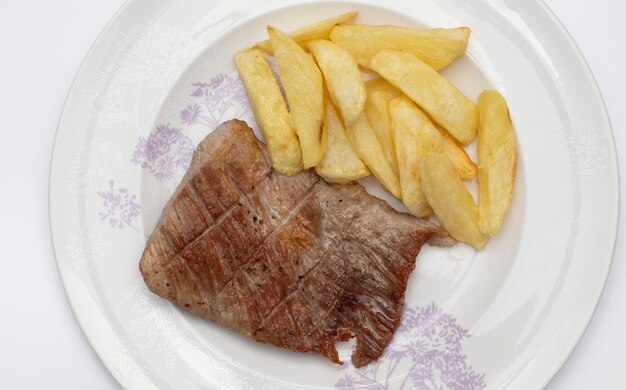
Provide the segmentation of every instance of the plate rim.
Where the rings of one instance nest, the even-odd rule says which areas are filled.
[[[546,14],[558,30],[571,53],[575,54],[579,61],[580,69],[589,80],[591,89],[596,95],[594,99],[598,98],[600,113],[606,122],[608,133],[607,145],[611,145],[608,151],[609,166],[614,168],[612,179],[616,185],[614,190],[615,202],[610,208],[617,211],[609,222],[610,231],[608,235],[613,244],[607,251],[609,255],[601,274],[601,283],[594,289],[593,293],[591,310],[587,310],[581,315],[585,321],[580,321],[578,326],[569,333],[573,335],[567,338],[571,341],[561,342],[563,347],[554,362],[551,369],[546,371],[546,377],[537,383],[540,389],[548,386],[560,371],[576,349],[588,329],[597,309],[605,289],[614,259],[620,224],[621,198],[619,157],[612,123],[604,97],[596,78],[585,56],[569,31],[556,14],[547,4],[545,0],[534,0],[542,12]],[[94,341],[94,337],[98,334],[88,329],[82,312],[65,278],[58,252],[61,245],[54,232],[52,210],[53,206],[52,191],[57,181],[52,178],[58,154],[59,140],[63,122],[69,114],[69,101],[85,71],[86,66],[90,63],[104,38],[110,33],[113,26],[130,6],[139,0],[127,0],[118,9],[100,31],[81,62],[67,92],[55,130],[53,145],[50,157],[48,185],[48,217],[51,241],[57,269],[64,291],[73,313],[77,320],[81,331],[89,342],[90,346],[104,366],[120,385],[125,388],[132,388],[114,366],[113,361],[105,357],[103,352]]]
[[[616,142],[610,115],[602,92],[595,76],[584,54],[569,31],[564,24],[556,14],[548,5],[545,0],[535,0],[541,8],[550,18],[559,30],[566,42],[576,55],[583,66],[584,73],[590,80],[594,91],[601,104],[602,115],[607,122],[611,145],[609,158],[612,160],[612,165],[615,169],[613,177],[617,185],[615,190],[616,194],[614,207],[616,211],[611,226],[612,235],[611,239],[613,243],[609,251],[610,257],[602,276],[602,282],[595,294],[593,301],[593,307],[585,317],[582,328],[576,331],[575,340],[568,345],[567,351],[558,361],[552,374],[541,383],[541,388],[545,388],[552,382],[562,369],[575,351],[588,330],[603,295],[614,260],[620,224],[621,196],[621,181],[619,159]]]
[[[72,298],[72,294],[69,289],[62,269],[61,261],[58,254],[58,248],[60,245],[55,239],[55,235],[53,227],[52,204],[52,195],[54,163],[57,153],[57,145],[59,141],[59,136],[64,118],[68,115],[69,105],[69,100],[75,89],[87,65],[92,59],[95,52],[104,38],[110,31],[111,28],[134,0],[126,0],[115,12],[110,18],[98,34],[96,38],[87,51],[78,68],[73,78],[64,100],[60,115],[57,121],[50,158],[48,178],[48,225],[50,233],[51,243],[58,275],[62,285],[64,293],[74,316],[78,323],[80,331],[87,340],[91,349],[96,355],[98,359],[106,368],[108,372],[115,380],[119,385],[126,389],[128,385],[113,366],[112,362],[105,358],[101,350],[97,348],[93,340],[94,336],[87,328],[81,314],[76,301]]]

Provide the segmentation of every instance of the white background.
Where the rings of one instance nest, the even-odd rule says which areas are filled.
[[[0,389],[118,389],[119,386],[100,361],[82,333],[65,297],[52,252],[48,219],[48,172],[55,130],[65,97],[82,60],[96,37],[123,2],[119,0],[0,0],[0,164],[0,242],[2,246],[0,277]],[[580,47],[596,77],[605,99],[612,120],[618,152],[626,149],[626,57],[624,41],[626,34],[626,3],[622,0],[546,0],[562,21]],[[626,242],[620,236],[607,286],[590,326],[573,354],[549,386],[549,390],[590,389],[626,389],[626,266],[622,260],[626,253]],[[620,171],[626,172],[623,163]]]

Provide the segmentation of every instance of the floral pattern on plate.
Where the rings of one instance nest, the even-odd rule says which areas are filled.
[[[335,388],[344,390],[359,389],[390,389],[455,390],[477,390],[485,388],[484,375],[477,372],[466,363],[466,357],[463,353],[462,341],[470,335],[459,323],[456,318],[445,312],[432,302],[429,306],[412,308],[405,307],[401,324],[379,361],[358,369],[346,363],[348,371],[335,383]],[[393,375],[397,367],[409,365],[407,375],[400,377]]]
[[[193,143],[190,138],[183,134],[182,130],[169,126],[171,124],[167,123],[157,127],[148,137],[140,137],[131,160],[134,164],[138,165],[147,170],[159,182],[171,179],[174,177],[177,171],[186,171],[191,161],[194,149]]]

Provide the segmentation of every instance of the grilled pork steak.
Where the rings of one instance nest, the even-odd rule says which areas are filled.
[[[166,206],[141,258],[140,269],[146,284],[152,292],[193,312],[262,342],[298,351],[319,353],[336,363],[340,363],[334,343],[356,336],[358,345],[351,358],[355,366],[360,367],[377,359],[390,341],[400,322],[406,284],[421,246],[432,238],[446,242],[448,235],[438,226],[395,211],[385,202],[367,194],[359,184],[329,185],[311,171],[292,177],[283,176],[272,170],[264,145],[258,141],[245,122],[234,120],[223,124],[199,144],[187,174]]]

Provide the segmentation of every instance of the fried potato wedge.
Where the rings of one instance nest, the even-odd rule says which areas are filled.
[[[345,25],[334,26],[330,34],[330,39],[337,44],[349,50],[360,66],[368,68],[371,58],[381,51],[388,49],[401,50],[415,55],[435,70],[441,69],[453,62],[465,52],[471,31],[466,27],[462,27],[450,29],[412,29],[403,27],[393,26]]]
[[[497,91],[487,90],[481,93],[478,100],[480,115],[478,134],[478,183],[479,205],[479,225],[482,232],[492,236],[498,231],[511,201],[516,174],[517,154],[517,146],[513,126],[510,118],[507,103]]]
[[[482,233],[479,227],[478,207],[470,193],[461,180],[457,172],[446,154],[429,152],[421,160],[419,166],[419,174],[423,193],[443,227],[454,238],[472,245],[477,249],[481,249],[485,246],[488,236]]]
[[[478,111],[477,106],[446,79],[417,57],[409,53],[396,50],[384,50],[373,57],[370,63],[370,68],[375,71],[410,98],[432,117],[435,121],[446,129],[460,142],[466,144],[472,141],[476,134],[478,123]]]
[[[476,177],[477,170],[477,166],[471,159],[460,143],[446,130],[438,124],[433,123],[444,138],[444,151],[449,157],[451,161],[459,173],[462,179],[466,180],[470,180]],[[392,98],[402,95],[402,92],[381,77],[376,77],[365,82],[368,98],[365,110],[372,126],[380,140],[381,137],[377,126],[376,120],[372,118],[370,105],[370,95],[375,92],[384,92]],[[383,140],[380,141],[384,149]]]
[[[424,219],[433,213],[422,191],[419,175],[419,162],[426,153],[434,151],[438,152],[443,150],[443,138],[426,115],[409,99],[405,96],[401,96],[389,101],[389,111],[391,115],[391,129],[398,163],[400,184],[402,193],[402,201],[411,214]]]
[[[329,39],[332,28],[338,24],[349,23],[357,16],[358,12],[348,12],[343,14],[305,26],[288,34],[294,41],[304,48],[307,41],[318,39]],[[274,53],[269,39],[258,43],[254,46],[271,55]]]
[[[234,58],[235,63],[249,99],[255,117],[266,144],[274,169],[285,175],[294,175],[303,169],[302,157],[300,144],[280,89],[276,80],[262,52],[256,49],[246,49],[237,53]]]
[[[303,165],[305,169],[316,166],[321,160],[324,154],[322,135],[324,116],[324,89],[322,74],[312,58],[289,36],[270,26],[268,32],[278,67],[281,81],[289,104],[290,114],[301,145]]]
[[[354,150],[347,136],[345,128],[337,110],[331,102],[327,100],[326,105],[326,115],[324,127],[327,134],[328,142],[325,155],[321,161],[315,168],[316,172],[328,182],[342,184],[368,176],[370,172],[366,165],[363,163]]]
[[[394,98],[402,94],[402,92],[392,85],[382,77],[377,77],[366,81],[365,83],[366,87],[366,90],[368,94],[375,91],[384,91],[390,94]]]
[[[465,150],[456,139],[449,134],[444,128],[435,124],[435,126],[439,131],[443,137],[444,141],[444,152],[449,158],[463,180],[470,180],[475,178],[478,170],[477,166],[471,159]]]
[[[352,126],[348,127],[346,131],[349,140],[360,159],[364,162],[373,174],[387,191],[389,191],[395,198],[401,199],[401,191],[398,178],[394,173],[390,165],[385,158],[380,144],[373,130],[370,125],[365,113],[363,112]]]
[[[392,94],[384,90],[368,91],[365,107],[365,112],[369,122],[375,133],[382,148],[385,157],[396,175],[398,175],[398,164],[396,156],[396,151],[391,130],[391,120],[389,110],[389,101],[393,98]]]
[[[346,125],[351,126],[356,120],[364,109],[366,98],[365,84],[357,64],[348,51],[327,40],[315,40],[308,43],[308,48],[313,54],[321,70],[332,101],[337,106]]]

